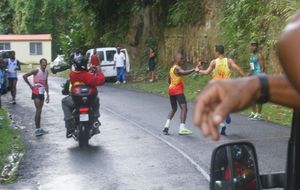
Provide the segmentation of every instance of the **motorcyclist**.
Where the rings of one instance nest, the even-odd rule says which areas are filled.
[[[85,57],[81,56],[76,59],[73,64],[75,71],[71,71],[69,74],[69,78],[70,88],[69,87],[70,93],[74,92],[74,90],[76,86],[85,85],[90,87],[93,92],[93,93],[98,94],[96,86],[104,84],[105,80],[103,73],[99,70],[94,70],[90,73],[87,69],[87,60]],[[72,97],[70,95],[65,97],[62,100],[62,107],[64,114],[65,126],[67,130],[66,135],[67,138],[70,138],[72,133],[74,129],[73,127],[75,122],[72,113],[75,107]],[[98,122],[98,117],[100,116],[99,109],[99,100],[98,96],[97,96],[92,104],[92,109],[93,121]],[[97,127],[94,131],[94,134],[100,133],[99,129]]]
[[[247,150],[243,147],[239,145],[234,145],[232,148],[231,152],[233,163],[233,171],[231,171],[231,168],[228,164],[225,170],[224,176],[224,180],[226,181],[230,181],[231,179],[231,173],[233,173],[233,177],[235,182],[235,189],[238,190],[249,190],[256,189],[256,181],[255,177],[254,166],[252,162],[251,155],[249,155]]]

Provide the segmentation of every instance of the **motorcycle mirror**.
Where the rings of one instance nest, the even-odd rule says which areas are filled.
[[[252,143],[246,142],[238,142],[236,143],[231,143],[225,144],[220,146],[215,149],[212,155],[211,163],[210,180],[210,190],[261,190],[261,184],[258,169],[257,159],[256,154],[255,148]]]

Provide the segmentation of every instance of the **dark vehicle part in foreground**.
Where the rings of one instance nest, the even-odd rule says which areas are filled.
[[[78,141],[80,147],[84,146],[88,146],[88,142],[90,138],[94,135],[99,133],[99,129],[98,129],[101,124],[98,120],[92,117],[92,103],[95,102],[96,97],[97,99],[97,94],[93,93],[91,93],[91,91],[90,87],[86,86],[77,86],[71,96],[75,105],[75,109],[73,112],[73,117],[75,121],[74,125],[69,127],[73,127],[73,133],[72,135],[75,140]]]
[[[212,154],[210,180],[210,190],[251,190],[255,189],[259,190],[263,189],[282,188],[286,190],[300,190],[300,132],[300,110],[294,110],[291,133],[288,145],[286,170],[285,173],[277,173],[260,175],[257,162],[257,158],[255,148],[250,142],[241,142],[224,144],[216,148]]]

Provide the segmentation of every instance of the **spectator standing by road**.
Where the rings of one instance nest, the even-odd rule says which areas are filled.
[[[150,48],[149,51],[149,55],[148,66],[151,78],[149,81],[149,82],[153,82],[155,80],[156,76],[155,69],[156,65],[155,58],[155,53],[153,48]]]
[[[96,70],[100,70],[101,58],[100,60],[98,53],[97,55],[97,50],[96,47],[93,51],[93,55],[91,55],[90,63],[90,67],[93,68],[98,69]]]
[[[11,92],[12,100],[10,103],[12,104],[16,104],[16,88],[18,76],[17,75],[17,70],[20,70],[20,64],[19,60],[17,60],[15,56],[15,52],[12,52],[11,56],[8,60],[7,64],[7,68],[9,84],[9,88]]]
[[[35,136],[41,136],[45,134],[46,132],[42,129],[40,125],[41,117],[42,110],[45,98],[44,95],[45,91],[46,93],[46,103],[49,103],[49,97],[48,76],[48,71],[46,71],[47,64],[47,60],[43,58],[40,61],[40,68],[32,71],[23,75],[23,78],[25,81],[29,86],[32,91],[32,100],[34,100],[35,108],[36,108],[35,121],[36,128],[35,132]],[[33,75],[33,85],[28,81],[28,77],[30,76]]]
[[[126,78],[125,74],[126,70],[126,59],[124,53],[122,52],[121,51],[120,47],[117,47],[117,51],[114,55],[114,66],[116,67],[117,71],[117,79],[116,84],[120,84],[121,82],[126,83]]]
[[[253,40],[253,41],[250,42],[250,49],[251,53],[250,60],[250,75],[257,75],[263,73],[265,69],[265,64],[264,58],[259,49],[259,45],[258,42]],[[252,111],[248,118],[251,120],[261,120],[262,118],[261,111],[262,113],[262,104],[254,104],[252,107]]]

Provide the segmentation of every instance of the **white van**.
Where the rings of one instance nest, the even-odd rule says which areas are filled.
[[[114,66],[114,55],[117,51],[118,50],[114,47],[103,47],[101,48],[96,48],[97,54],[98,54],[100,59],[101,59],[101,69],[103,73],[106,78],[111,77],[116,77],[117,75],[117,71],[115,67]],[[128,54],[126,49],[121,49],[121,52],[123,52],[125,56],[126,60],[126,71],[129,72],[130,70],[130,63]],[[90,63],[91,55],[93,55],[93,53],[94,49],[89,49],[86,53],[86,55],[89,59],[89,63]]]

